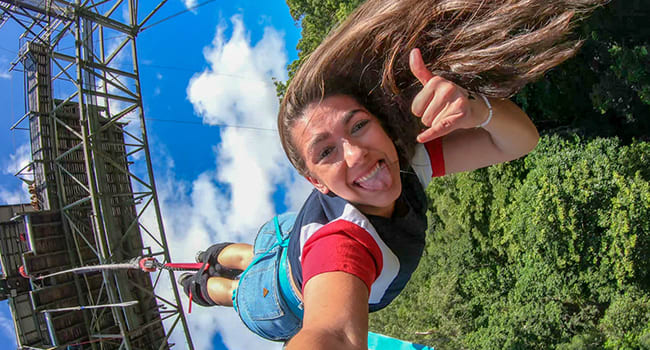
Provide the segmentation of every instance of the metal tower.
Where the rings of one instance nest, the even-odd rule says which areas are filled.
[[[3,252],[2,263],[22,263],[27,275],[46,274],[67,268],[96,264],[120,263],[139,256],[156,257],[164,262],[170,261],[153,174],[144,116],[137,56],[136,35],[166,1],[157,2],[141,17],[137,0],[82,0],[70,1],[40,0],[22,1],[0,0],[0,29],[6,21],[14,21],[24,28],[19,56],[12,68],[22,63],[25,76],[26,113],[11,129],[30,128],[33,162],[16,175],[31,183],[32,204],[37,210],[0,227]],[[84,349],[168,349],[171,332],[183,332],[189,348],[193,347],[173,273],[162,271],[150,275],[142,272],[104,271],[96,274],[52,278],[41,281],[29,280],[29,288],[23,284],[8,295],[14,312],[31,308],[31,312],[15,318],[20,346],[26,349],[60,348],[73,344]],[[165,280],[172,290],[173,300],[162,296],[156,289]],[[61,313],[55,310],[84,305],[83,309]],[[5,275],[18,273],[15,266],[3,269]],[[163,320],[169,325],[167,332],[162,326]],[[153,219],[144,224],[143,216]]]

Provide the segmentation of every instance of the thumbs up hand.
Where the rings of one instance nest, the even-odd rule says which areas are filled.
[[[423,87],[413,100],[411,110],[414,115],[421,118],[424,125],[429,127],[417,136],[418,142],[424,143],[448,134],[457,129],[473,128],[481,124],[487,117],[489,108],[479,99],[470,99],[468,91],[450,81],[438,76],[434,76],[426,67],[419,49],[413,49],[410,54],[409,63],[410,69],[414,76],[422,83]]]

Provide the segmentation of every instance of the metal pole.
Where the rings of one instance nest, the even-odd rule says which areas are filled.
[[[139,116],[142,133],[142,139],[144,146],[145,158],[147,167],[147,171],[150,181],[153,200],[156,217],[159,228],[164,252],[165,262],[171,261],[162,218],[155,182],[151,160],[144,114],[144,110],[142,108]],[[188,349],[193,350],[194,348],[182,304],[180,301],[180,294],[172,271],[168,271],[172,283],[171,284],[174,296],[178,303],[179,315],[188,344]],[[134,69],[138,77],[135,81],[137,94],[140,100],[140,105],[142,105],[141,88],[139,78],[139,70],[137,58],[137,48],[134,40],[132,46]]]
[[[100,263],[104,264],[110,255],[109,247],[105,240],[106,234],[105,228],[100,217],[102,212],[100,202],[98,196],[98,192],[93,160],[93,145],[88,136],[92,131],[88,129],[92,127],[92,122],[89,118],[89,114],[85,102],[85,95],[82,91],[84,86],[83,65],[84,52],[82,50],[82,45],[83,37],[81,25],[81,20],[78,16],[75,20],[76,24],[75,32],[77,64],[77,84],[79,88],[79,109],[82,135],[84,158],[90,192],[92,211],[91,215],[95,233],[95,238],[101,254],[99,257]],[[127,350],[132,350],[130,340],[127,336],[128,332],[123,314],[112,308],[113,315],[118,321],[118,325],[123,338],[122,341]],[[107,291],[111,303],[115,303],[120,302],[115,291],[115,286],[112,280],[113,274],[108,271],[101,271],[105,282],[108,286]]]

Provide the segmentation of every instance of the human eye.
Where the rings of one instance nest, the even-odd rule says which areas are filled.
[[[365,119],[363,119],[353,124],[351,131],[352,134],[356,133],[369,123],[369,120]]]
[[[332,146],[326,146],[319,152],[318,157],[318,161],[322,160],[326,158],[334,151],[334,147]]]

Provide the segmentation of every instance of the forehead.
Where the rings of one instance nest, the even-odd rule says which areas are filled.
[[[347,111],[358,109],[365,109],[357,100],[350,96],[346,95],[336,95],[325,98],[321,101],[314,103],[307,108],[306,109],[303,118],[301,118],[301,122],[310,124],[310,128],[314,123],[321,124],[326,124],[332,121],[334,121],[342,117]]]
[[[305,146],[317,136],[330,131],[338,124],[343,123],[348,112],[361,109],[365,111],[366,109],[352,97],[344,95],[335,95],[313,104],[306,109],[304,115],[296,121],[292,128],[291,132],[298,149],[302,152]]]

